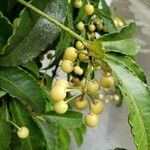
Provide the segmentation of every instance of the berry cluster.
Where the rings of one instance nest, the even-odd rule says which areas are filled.
[[[58,79],[54,84],[51,90],[51,96],[54,102],[54,110],[60,114],[64,114],[68,109],[68,104],[70,101],[74,101],[74,105],[78,110],[82,110],[88,108],[89,112],[84,119],[85,124],[90,127],[95,127],[97,124],[98,126],[99,118],[98,114],[100,114],[103,112],[105,104],[109,102],[110,99],[117,101],[120,101],[120,96],[114,92],[115,87],[114,84],[114,79],[110,70],[104,70],[100,67],[101,63],[97,59],[93,57],[91,53],[86,46],[80,41],[76,41],[74,46],[67,48],[64,53],[63,58],[60,65],[61,69],[68,75],[68,81],[63,79]],[[89,40],[92,40],[91,33],[95,33],[96,30],[100,30],[104,29],[104,27],[100,20],[95,17],[94,12],[94,7],[90,3],[84,6],[85,16],[91,16],[90,23],[87,28],[90,35]],[[81,33],[85,29],[85,25],[82,21],[77,24],[77,28]],[[74,0],[74,6],[78,9],[82,7],[82,0]],[[96,70],[101,71],[102,77],[98,81],[94,74],[98,71]],[[72,91],[77,91],[79,92],[70,98],[66,97],[68,93],[72,93]]]

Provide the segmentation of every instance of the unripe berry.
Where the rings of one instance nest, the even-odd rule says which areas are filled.
[[[83,46],[82,42],[78,41],[77,40],[76,45],[77,50],[83,50],[84,48],[84,44]]]
[[[88,104],[86,99],[82,98],[82,96],[80,96],[76,98],[75,101],[75,107],[80,110],[81,110],[87,107]]]
[[[91,109],[93,113],[97,114],[101,113],[104,109],[104,105],[101,101],[97,100],[94,100],[94,103],[91,103]]]
[[[63,79],[60,79],[56,81],[54,85],[55,86],[60,86],[66,88],[67,88],[69,84],[67,83],[69,82]]]
[[[89,56],[87,51],[85,50],[79,53],[79,59],[84,62],[87,62],[89,60]]]
[[[109,88],[113,86],[114,85],[114,81],[113,77],[109,76],[110,77],[102,77],[102,78],[100,82],[101,85],[105,88]]]
[[[120,100],[120,96],[116,94],[113,96],[113,100],[115,101],[119,101]]]
[[[77,58],[77,51],[74,47],[70,47],[66,49],[64,55],[64,59],[68,60],[73,61]]]
[[[24,139],[28,137],[29,135],[29,129],[26,127],[21,127],[17,132],[17,134],[19,138]]]
[[[77,29],[82,32],[84,29],[84,23],[83,22],[79,22],[77,25]]]
[[[82,75],[83,73],[83,69],[78,66],[75,66],[74,69],[74,73],[78,75]]]
[[[80,79],[75,77],[74,76],[71,80],[71,81],[75,86],[79,86],[80,84]]]
[[[66,96],[66,91],[64,87],[58,86],[54,86],[51,90],[51,96],[55,102],[57,102],[63,100]]]
[[[61,64],[61,68],[64,72],[69,73],[73,71],[74,67],[74,65],[72,61],[68,60],[63,60]]]
[[[84,10],[86,15],[89,16],[93,14],[94,12],[94,8],[91,4],[87,4],[87,6],[86,4]]]
[[[74,3],[74,7],[77,8],[81,8],[83,3],[82,4],[82,0],[75,0]]]
[[[96,24],[98,25],[96,26],[98,31],[100,31],[104,29],[104,27],[102,23],[98,23],[100,24]]]
[[[55,111],[60,114],[64,114],[68,109],[68,105],[65,101],[61,100],[63,101],[60,101],[56,103],[55,102],[54,109]]]
[[[88,80],[87,87],[87,92],[90,94],[94,94],[98,92],[99,90],[99,85],[97,81],[93,80],[89,81]]]
[[[88,29],[90,32],[94,32],[96,28],[94,24],[90,24],[88,27]]]
[[[90,127],[94,127],[98,125],[99,121],[97,114],[91,113],[85,116],[85,124]]]

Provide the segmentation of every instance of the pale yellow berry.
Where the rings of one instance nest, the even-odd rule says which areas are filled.
[[[95,101],[94,99],[94,103],[91,103],[91,109],[93,113],[97,114],[101,113],[104,109],[104,105],[101,101],[96,99]]]
[[[24,139],[28,137],[29,135],[29,129],[26,127],[21,127],[17,132],[17,134],[19,138]]]
[[[64,55],[64,59],[68,60],[73,61],[77,58],[77,51],[74,47],[70,47],[66,49]]]
[[[93,14],[94,13],[94,9],[93,5],[89,4],[85,5],[85,6],[84,10],[86,15],[89,16]]]
[[[99,25],[98,23],[96,27],[98,31],[100,31],[104,29],[104,27],[102,23],[99,23]]]
[[[54,109],[55,111],[60,114],[64,114],[68,109],[68,105],[65,101],[61,100],[63,101],[60,101],[56,103],[55,102]]]
[[[98,125],[99,121],[98,115],[93,113],[91,113],[85,116],[85,124],[90,127],[94,127]]]
[[[116,94],[113,96],[113,100],[115,101],[119,101],[120,100],[120,96]]]
[[[77,25],[77,29],[82,32],[84,30],[84,26],[85,26],[83,22],[79,22]]]
[[[113,86],[114,84],[114,80],[112,76],[108,76],[110,77],[102,77],[100,83],[104,88],[109,88]]]
[[[82,0],[75,0],[74,3],[74,7],[77,8],[81,8],[83,3],[82,4]]]
[[[80,96],[76,98],[75,101],[75,107],[80,110],[81,110],[87,107],[88,103],[86,99],[84,98],[81,97],[83,96]]]
[[[88,29],[90,32],[94,32],[96,28],[94,24],[90,24],[88,27]]]
[[[87,92],[90,94],[94,94],[98,92],[99,90],[99,85],[97,81],[93,80],[89,81],[88,80],[87,87]]]
[[[83,69],[78,66],[75,66],[74,69],[74,73],[78,75],[82,75],[83,73]]]
[[[84,44],[83,46],[82,42],[78,41],[77,40],[76,45],[77,50],[83,50],[84,48]]]
[[[51,97],[53,98],[54,102],[57,102],[63,100],[66,96],[66,91],[64,87],[58,86],[54,86],[53,88],[52,86],[51,93]]]
[[[89,60],[89,56],[87,51],[85,50],[79,53],[79,59],[84,62],[87,62]]]
[[[74,65],[72,61],[68,60],[63,60],[61,64],[61,68],[64,72],[69,73],[73,71],[74,67]]]
[[[104,95],[100,93],[99,96],[99,98],[100,100],[104,98]]]
[[[69,84],[68,85],[68,81],[63,79],[60,79],[56,81],[54,85],[55,86],[60,86],[66,88],[67,88]]]

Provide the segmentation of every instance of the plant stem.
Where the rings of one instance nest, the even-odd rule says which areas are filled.
[[[18,0],[18,2],[19,2],[28,8],[29,8],[38,14],[42,16],[52,23],[54,24],[63,30],[64,30],[72,36],[80,41],[84,44],[85,43],[86,45],[86,40],[71,30],[58,21],[49,16],[37,8],[27,2],[23,0]]]
[[[6,121],[10,123],[17,128],[19,131],[20,129],[20,127],[16,125],[16,124],[9,120]]]

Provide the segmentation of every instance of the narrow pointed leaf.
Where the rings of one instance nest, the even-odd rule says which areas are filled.
[[[74,127],[78,127],[82,126],[83,122],[82,118],[82,114],[78,112],[69,111],[67,112],[66,113],[61,115],[54,112],[48,112],[42,116],[49,122],[52,122],[57,123],[64,126],[74,128]]]
[[[42,134],[37,126],[34,122],[30,114],[26,108],[14,99],[13,99],[12,103],[10,105],[11,110],[13,118],[16,124],[20,127],[24,126],[28,128],[29,130],[29,136],[25,139],[21,140],[20,138],[20,140],[22,144],[21,143],[21,148],[19,149],[28,150],[32,150],[36,149],[45,150],[45,144]]]
[[[130,123],[134,139],[135,142],[138,150],[149,150],[150,148],[150,91],[147,85],[143,82],[137,77],[125,66],[124,65],[110,59],[106,59],[107,62],[110,66],[112,70],[114,75],[118,81],[119,83],[118,85],[124,96],[126,101],[127,101],[130,111],[129,119],[129,123]]]
[[[146,83],[147,82],[146,77],[144,73],[144,72],[140,67],[134,60],[127,56],[119,55],[109,53],[105,55],[107,56],[106,57],[109,59],[109,58],[119,63],[124,65],[125,66],[134,74],[144,82]]]
[[[31,10],[30,10],[26,8],[20,13],[19,21],[19,25],[18,27],[14,29],[13,34],[9,39],[6,46],[5,46],[3,51],[6,53],[0,57],[0,65],[7,66],[13,66],[20,65],[34,58],[44,50],[46,49],[49,44],[53,45],[53,43],[57,38],[60,32],[57,27],[53,25],[45,19]],[[34,0],[30,3],[44,12],[48,15],[50,15],[54,18],[61,22],[65,21],[64,20],[66,7],[66,1],[64,0],[50,0],[52,1],[47,0],[43,0],[42,3],[38,0]]]
[[[37,111],[41,112],[45,110],[45,103],[46,99],[45,97],[42,89],[36,80],[29,74],[22,69],[21,68],[9,67],[0,67],[0,86],[3,90],[7,92],[12,96],[24,101],[29,105],[36,111]]]
[[[42,120],[37,118],[35,118],[35,121],[43,134],[44,138],[46,142],[46,147],[47,145],[46,149],[49,150],[57,150],[57,146],[58,138],[57,139],[59,129],[58,127],[52,124],[47,122],[46,120]]]
[[[136,26],[134,22],[129,22],[128,24],[119,31],[109,34],[107,34],[103,36],[102,36],[98,39],[97,40],[101,41],[104,48],[106,52],[114,52],[133,56],[139,52],[140,48],[139,44],[133,39],[134,34],[136,29]]]
[[[3,111],[0,107],[0,149],[4,150],[8,150],[10,145],[11,137],[11,125],[8,123],[6,121],[4,110]]]

